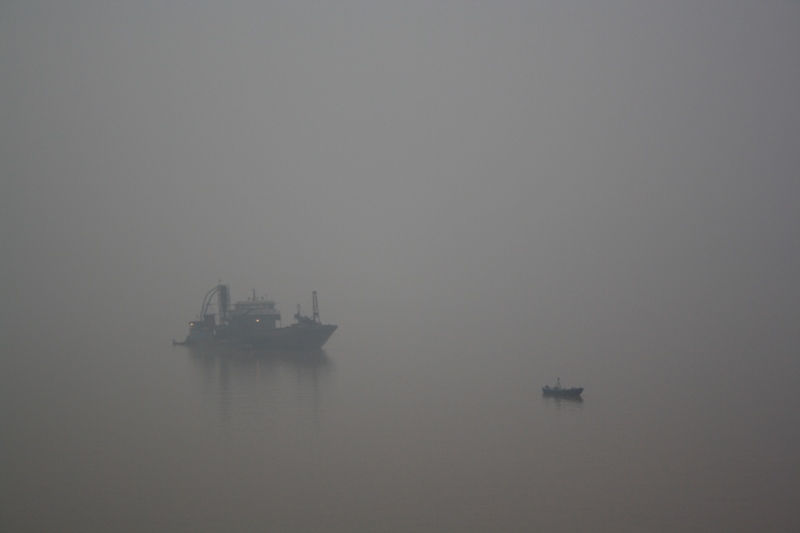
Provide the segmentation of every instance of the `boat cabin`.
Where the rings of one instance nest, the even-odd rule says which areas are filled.
[[[275,302],[263,298],[259,300],[256,299],[236,302],[231,315],[231,322],[234,327],[257,328],[262,329],[275,328],[277,323],[282,319],[280,313],[275,307]]]

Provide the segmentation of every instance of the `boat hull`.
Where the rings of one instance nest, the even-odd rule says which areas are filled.
[[[255,349],[282,350],[311,350],[320,349],[337,329],[336,325],[313,324],[315,325],[296,325],[259,332],[253,332],[245,336],[244,341]]]
[[[575,397],[580,396],[584,389],[580,387],[576,388],[572,388],[566,389],[563,388],[559,389],[551,388],[546,386],[541,388],[544,396],[569,397]]]
[[[282,328],[275,328],[252,331],[220,331],[218,335],[211,337],[189,335],[184,342],[173,341],[173,345],[244,347],[263,350],[307,351],[320,349],[334,333],[338,326],[318,324],[310,325],[294,325]]]

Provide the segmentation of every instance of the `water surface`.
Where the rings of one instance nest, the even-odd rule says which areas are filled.
[[[627,353],[566,357],[520,351],[449,350],[436,343],[366,345],[346,334],[332,340],[324,351],[300,354],[239,351],[197,351],[149,337],[123,346],[98,341],[37,347],[9,363],[3,379],[2,426],[2,522],[4,531],[473,531],[789,531],[800,523],[796,503],[800,490],[800,403],[792,386],[791,361],[772,360],[774,389],[754,390],[750,365],[725,366],[725,354]],[[587,389],[579,401],[542,397],[539,387],[556,379]]]

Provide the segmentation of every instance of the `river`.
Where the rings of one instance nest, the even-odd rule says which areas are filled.
[[[8,340],[2,394],[2,531],[182,531],[471,532],[500,531],[790,531],[800,524],[800,406],[796,384],[796,362],[785,356],[729,360],[721,346],[716,353],[703,343],[674,339],[650,354],[633,345],[599,346],[597,353],[564,356],[520,350],[448,349],[445,343],[367,343],[343,325],[323,351],[301,354],[240,351],[212,352],[171,345],[170,339],[147,337],[125,343],[74,340],[58,345]],[[565,385],[586,387],[581,401],[543,397],[539,388],[559,377]],[[758,369],[768,369],[771,379],[752,380]]]

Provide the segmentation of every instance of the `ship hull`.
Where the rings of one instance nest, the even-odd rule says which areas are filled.
[[[337,325],[314,324],[316,325],[296,325],[257,332],[251,332],[245,335],[243,340],[254,349],[283,350],[311,350],[320,349],[337,329]]]
[[[260,331],[238,332],[222,331],[214,337],[203,337],[191,335],[183,342],[172,341],[175,345],[198,346],[215,346],[242,347],[260,350],[275,350],[298,351],[319,350],[327,341],[339,326],[317,324],[308,326],[294,325],[282,328],[274,328]]]
[[[581,395],[584,389],[583,388],[557,389],[552,388],[548,387],[543,387],[542,390],[544,396],[569,397],[577,397]]]

